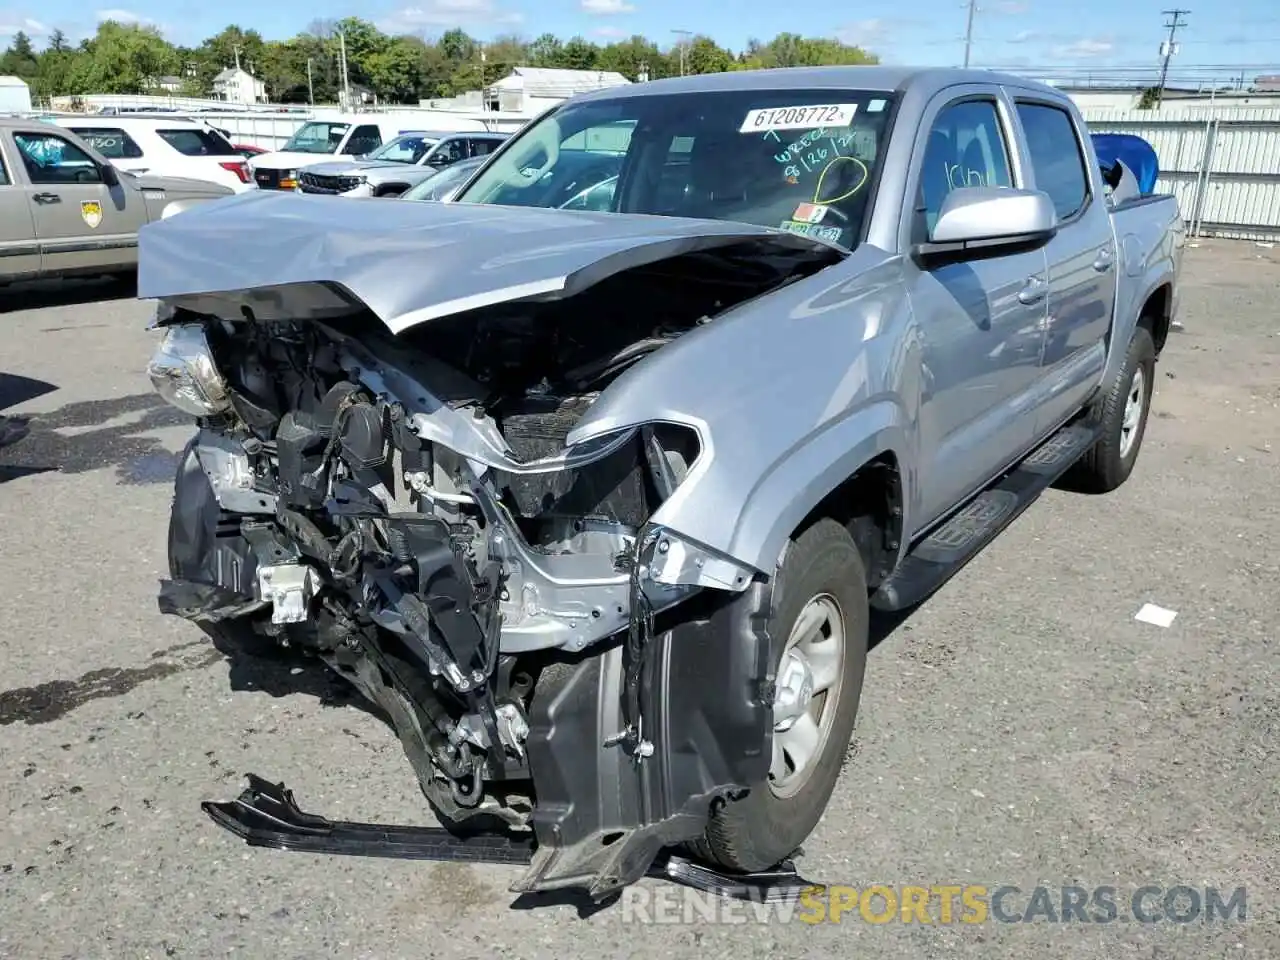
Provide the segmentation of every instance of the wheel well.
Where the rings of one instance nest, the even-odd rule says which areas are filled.
[[[402,183],[390,183],[379,186],[374,192],[374,196],[378,197],[389,196],[399,196],[407,189],[407,185]]]
[[[1138,326],[1147,328],[1151,334],[1157,354],[1163,350],[1171,326],[1172,294],[1172,286],[1165,284],[1153,291],[1143,306],[1138,319]]]
[[[845,526],[854,538],[862,555],[868,579],[868,587],[873,588],[886,578],[895,565],[902,536],[903,515],[901,475],[896,457],[888,452],[866,463],[827,495],[805,518],[796,530],[796,536],[821,518],[833,519]]]

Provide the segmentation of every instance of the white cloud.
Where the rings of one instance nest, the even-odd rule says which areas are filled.
[[[596,28],[593,32],[594,35],[605,39],[610,39],[614,40],[624,38],[629,35],[627,31],[616,27],[607,26]]]
[[[1104,56],[1114,50],[1114,44],[1109,40],[1094,38],[1084,38],[1072,43],[1053,47],[1051,52],[1053,56],[1066,59],[1085,59]]]
[[[631,13],[635,11],[635,7],[624,0],[579,0],[580,9],[585,13],[593,15],[613,15]]]
[[[842,43],[853,46],[868,47],[882,44],[888,39],[891,25],[889,21],[877,18],[852,22],[837,28],[835,32],[837,39]]]
[[[20,32],[26,33],[29,37],[34,36],[41,37],[46,36],[52,32],[50,27],[39,21],[29,17],[6,17],[0,20],[0,37],[10,37]]]
[[[523,16],[519,12],[498,9],[492,0],[430,0],[423,4],[399,9],[375,24],[384,32],[396,34],[413,33],[430,29],[443,28],[447,29],[479,24],[490,25],[509,25],[522,22]]]
[[[115,8],[96,11],[96,18],[99,23],[110,20],[123,24],[146,25],[155,22],[148,18],[126,9]]]
[[[1010,43],[1021,44],[1032,42],[1040,38],[1040,34],[1036,31],[1030,30],[1025,30],[1016,34],[1008,40]]]

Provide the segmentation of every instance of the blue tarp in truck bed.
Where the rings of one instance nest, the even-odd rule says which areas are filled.
[[[1157,154],[1153,146],[1143,138],[1131,134],[1095,133],[1090,136],[1099,160],[1104,166],[1111,166],[1117,159],[1125,164],[1137,179],[1142,195],[1149,195],[1154,192],[1159,171]]]

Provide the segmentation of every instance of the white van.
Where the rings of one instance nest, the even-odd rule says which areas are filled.
[[[454,132],[482,132],[488,130],[485,123],[456,114],[437,111],[421,111],[416,113],[319,116],[303,124],[279,151],[258,155],[249,160],[256,185],[261,189],[296,190],[299,169],[319,162],[324,157],[361,156],[402,134],[430,130]]]

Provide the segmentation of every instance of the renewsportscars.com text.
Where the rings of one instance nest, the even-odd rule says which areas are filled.
[[[934,925],[995,923],[1112,924],[1189,924],[1245,921],[1247,914],[1247,893],[1245,888],[1140,885],[1127,888],[1112,886],[1021,887],[1012,885],[941,884],[928,886],[888,885],[811,887],[791,902],[766,902],[753,891],[742,891],[743,899],[732,899],[687,888],[668,886],[636,886],[623,889],[620,906],[624,922],[657,924],[802,922],[812,924],[853,922],[872,924],[919,924]]]

